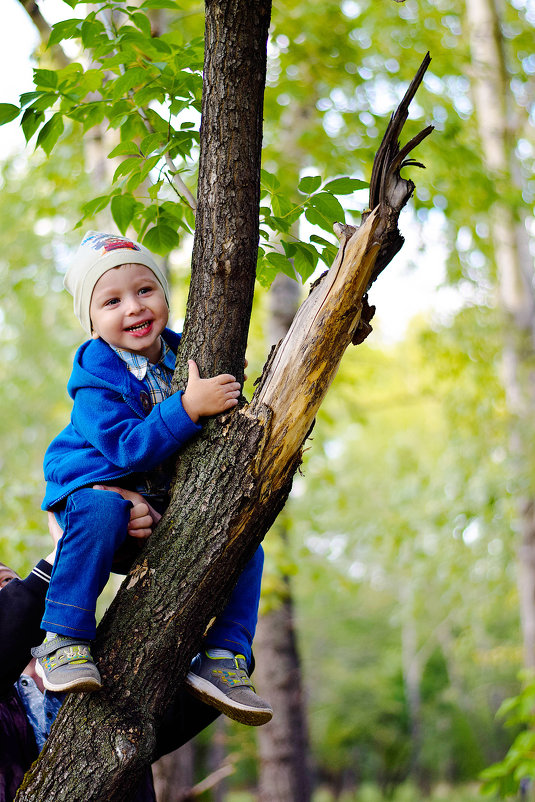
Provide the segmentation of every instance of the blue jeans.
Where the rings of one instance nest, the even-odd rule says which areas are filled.
[[[59,543],[47,595],[42,625],[42,629],[85,640],[94,640],[96,629],[95,611],[97,600],[111,573],[114,554],[126,538],[131,504],[115,492],[85,488],[74,492],[68,497],[65,507],[55,513],[64,533]],[[206,648],[225,648],[244,655],[249,665],[251,658],[251,648],[257,621],[263,563],[263,551],[260,546],[242,572],[227,605],[208,632],[205,643]]]

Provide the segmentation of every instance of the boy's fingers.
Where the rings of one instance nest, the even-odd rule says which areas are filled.
[[[199,370],[195,361],[193,360],[188,360],[188,378],[194,380],[200,378]]]

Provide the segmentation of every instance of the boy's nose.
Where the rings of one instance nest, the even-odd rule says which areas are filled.
[[[130,314],[134,314],[144,308],[144,303],[143,305],[142,300],[138,295],[133,295],[128,297],[126,305],[126,311]]]

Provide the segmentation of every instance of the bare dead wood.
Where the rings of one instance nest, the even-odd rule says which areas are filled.
[[[410,165],[422,165],[405,157],[434,129],[429,125],[401,149],[398,140],[408,116],[408,108],[430,62],[427,54],[398,108],[391,119],[374,161],[370,186],[370,210],[363,215],[363,224],[357,228],[336,223],[335,231],[340,241],[339,251],[331,268],[315,286],[295,317],[287,336],[272,354],[251,404],[239,414],[256,417],[263,406],[271,411],[271,430],[262,455],[259,459],[259,473],[266,475],[266,490],[283,484],[287,467],[298,452],[312,424],[317,411],[336,373],[344,351],[355,338],[367,302],[366,293],[376,277],[402,246],[403,240],[397,226],[399,215],[414,191],[415,183],[400,176],[400,169]],[[280,473],[273,469],[275,465],[280,465]]]

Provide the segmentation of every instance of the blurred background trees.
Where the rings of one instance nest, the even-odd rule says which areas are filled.
[[[480,770],[504,756],[514,734],[494,716],[503,699],[519,691],[518,670],[533,659],[529,638],[520,634],[520,599],[527,628],[535,608],[530,575],[535,467],[533,451],[533,315],[534,3],[530,0],[407,0],[403,5],[383,0],[292,0],[274,4],[266,95],[264,169],[278,180],[279,214],[300,196],[295,187],[304,176],[369,178],[373,155],[390,114],[426,50],[434,57],[412,113],[414,132],[424,121],[437,127],[418,155],[428,168],[416,174],[417,194],[400,222],[408,244],[372,289],[370,301],[378,306],[374,335],[347,356],[315,426],[305,462],[280,526],[266,540],[265,608],[270,615],[290,597],[301,664],[310,745],[309,772],[317,802],[338,798],[372,801],[386,794],[413,801],[448,784],[444,799],[472,799],[471,792],[451,789],[477,780]],[[87,135],[73,122],[48,157],[41,149],[13,150],[3,158],[0,242],[1,301],[0,354],[4,367],[0,430],[3,513],[0,529],[1,558],[24,573],[46,549],[45,520],[39,509],[42,492],[41,459],[48,441],[64,423],[70,407],[65,389],[72,353],[81,340],[60,275],[84,229],[73,230],[84,204],[98,194],[87,162]],[[230,725],[198,739],[193,784],[228,762],[235,773],[199,798],[244,801],[256,798],[259,759],[255,733]],[[170,2],[151,23],[189,42],[202,35],[203,4],[184,0],[176,10]],[[249,343],[250,381],[260,372],[267,350],[264,333],[270,312],[268,290],[259,286]],[[187,237],[169,256],[176,321],[184,314],[190,242]],[[346,221],[356,221],[365,201],[359,191],[345,198]],[[36,32],[34,60],[43,68],[53,68],[54,54],[43,49]],[[309,223],[301,224],[300,238],[333,236]],[[105,211],[87,218],[85,228],[110,227]],[[195,148],[188,162],[187,182],[194,188]],[[60,3],[63,19],[86,12]],[[276,674],[281,666],[270,656],[267,671]],[[522,591],[517,590],[519,544]],[[481,48],[490,29],[490,47]],[[484,116],[492,105],[496,118]]]

